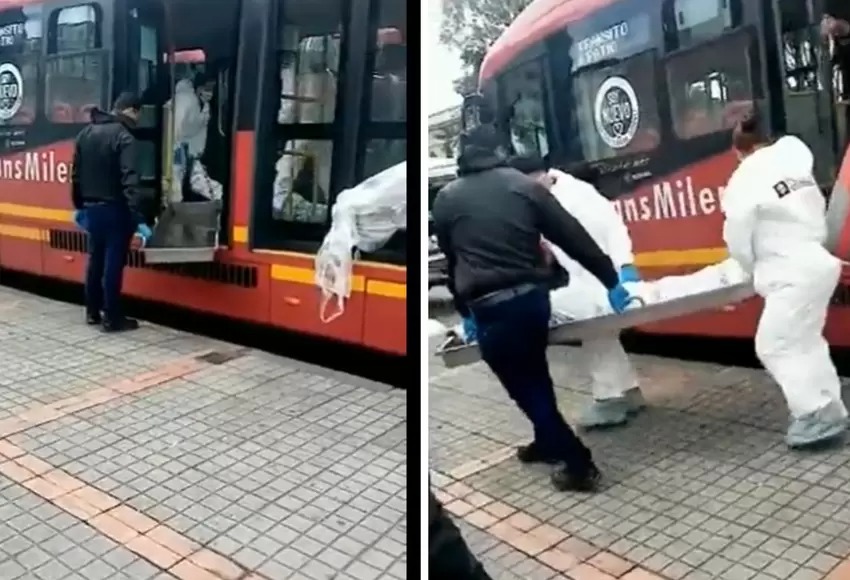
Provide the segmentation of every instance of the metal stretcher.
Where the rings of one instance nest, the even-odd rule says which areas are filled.
[[[580,344],[582,340],[612,335],[624,329],[707,310],[716,309],[752,298],[755,294],[751,283],[747,282],[693,295],[653,304],[629,310],[622,314],[611,314],[595,318],[573,321],[555,326],[550,330],[549,343],[554,345],[573,344]],[[450,339],[436,352],[442,358],[446,367],[451,368],[467,365],[479,361],[481,357],[477,344],[469,344],[457,345],[455,339]]]

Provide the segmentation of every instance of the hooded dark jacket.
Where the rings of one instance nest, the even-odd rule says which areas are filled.
[[[143,221],[138,173],[136,169],[136,140],[129,130],[135,125],[132,120],[120,114],[111,114],[95,109],[92,113],[92,122],[79,133],[76,140],[71,180],[73,206],[78,210],[83,209],[86,205],[109,202],[125,203],[139,224]]]
[[[577,220],[567,212],[545,187],[522,173],[508,166],[494,144],[484,141],[467,141],[458,160],[458,178],[444,187],[437,195],[433,208],[434,225],[440,248],[448,258],[449,290],[454,295],[456,308],[463,316],[469,315],[466,303],[490,293],[526,283],[549,284],[551,271],[544,261],[540,244],[541,234],[592,273],[608,288],[618,285],[618,274],[611,261]]]

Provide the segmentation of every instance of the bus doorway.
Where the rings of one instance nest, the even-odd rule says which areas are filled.
[[[774,0],[776,44],[780,63],[781,97],[784,113],[784,129],[786,133],[798,136],[811,148],[815,159],[815,176],[822,187],[828,192],[831,188],[838,170],[839,153],[846,144],[836,123],[836,103],[829,43],[822,38],[819,32],[819,26],[822,15],[816,8],[813,0]]]
[[[155,162],[146,164],[156,168],[160,188],[156,197],[161,212],[152,237],[145,249],[145,263],[193,263],[213,261],[221,241],[220,234],[229,212],[232,134],[232,66],[237,46],[239,4],[236,0],[212,3],[201,0],[174,0],[164,5],[143,0],[127,0],[139,6],[130,9],[128,24],[132,46],[128,58],[129,85],[141,93],[145,107],[143,114],[146,128],[139,133],[143,157],[158,157]],[[204,26],[185,26],[203,14]],[[152,46],[162,47],[155,53]]]

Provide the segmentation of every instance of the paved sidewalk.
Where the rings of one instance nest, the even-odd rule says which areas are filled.
[[[401,579],[406,577],[406,394],[380,385],[278,357],[152,325],[125,335],[108,336],[84,325],[80,308],[0,288],[0,435],[0,579],[136,580],[174,578],[189,580]]]
[[[850,446],[817,453],[790,453],[782,443],[788,413],[777,387],[761,371],[640,356],[635,358],[650,409],[624,428],[585,435],[605,476],[604,490],[593,496],[555,492],[549,485],[547,469],[520,466],[513,456],[513,446],[530,440],[530,428],[483,364],[449,370],[432,358],[430,391],[430,463],[433,483],[461,526],[469,542],[495,580],[528,580],[562,578],[578,580],[640,580],[677,579],[778,580],[850,579]],[[575,350],[553,347],[550,358],[562,411],[572,417],[589,398],[589,383],[573,362]]]

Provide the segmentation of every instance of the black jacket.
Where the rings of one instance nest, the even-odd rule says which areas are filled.
[[[136,138],[129,132],[134,123],[128,118],[96,110],[92,111],[92,122],[81,131],[76,139],[72,174],[72,201],[75,209],[82,209],[87,204],[116,201],[125,202],[139,223],[143,221],[141,206],[142,201],[139,186],[139,178],[136,168]]]
[[[524,283],[548,284],[552,271],[545,265],[541,248],[541,234],[597,277],[608,289],[618,284],[618,274],[611,261],[577,220],[565,210],[546,188],[522,173],[506,166],[495,154],[473,148],[465,148],[459,160],[459,178],[444,187],[438,194],[433,207],[433,215],[438,242],[447,259],[450,289],[460,314],[467,315],[466,302],[490,293]]]

